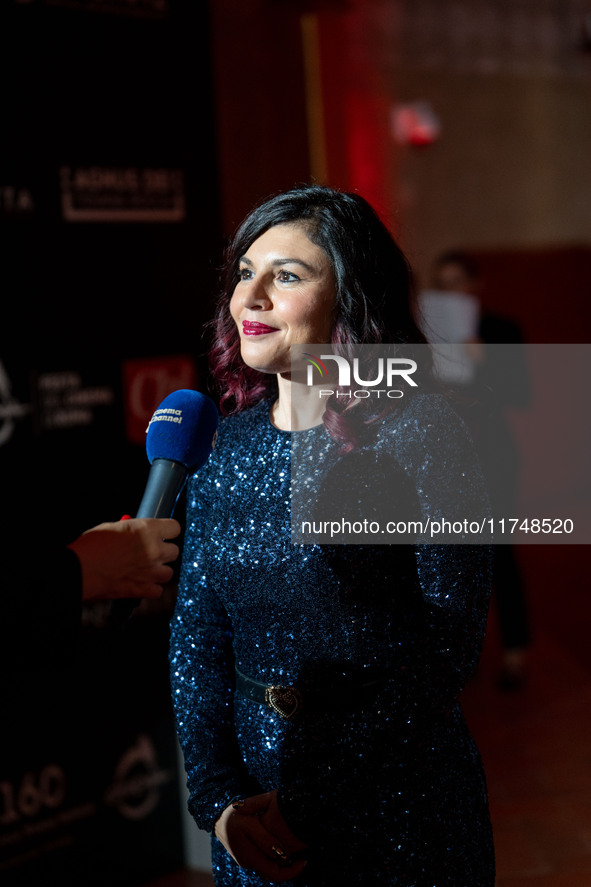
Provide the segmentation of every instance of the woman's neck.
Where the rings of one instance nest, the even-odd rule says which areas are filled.
[[[318,386],[309,386],[302,382],[293,382],[288,374],[277,374],[279,396],[271,409],[271,418],[274,425],[281,430],[292,431],[305,430],[322,424],[322,419],[325,408],[325,403],[319,396]]]

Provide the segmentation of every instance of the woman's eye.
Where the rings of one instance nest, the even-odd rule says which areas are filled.
[[[238,274],[239,280],[247,280],[251,279],[252,275],[252,270],[246,267],[244,267],[239,269]]]
[[[289,282],[298,281],[300,278],[295,274],[284,269],[279,272],[278,277],[281,282]]]

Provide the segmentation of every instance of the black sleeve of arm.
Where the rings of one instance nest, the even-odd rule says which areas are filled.
[[[65,664],[75,651],[78,640],[81,617],[82,581],[81,568],[76,554],[65,546],[32,548],[30,543],[20,556],[14,554],[13,546],[5,553],[1,597],[0,642],[0,659],[3,673]]]

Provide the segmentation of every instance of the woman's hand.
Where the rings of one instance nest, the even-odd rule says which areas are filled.
[[[292,879],[301,873],[306,863],[299,855],[307,848],[292,832],[280,812],[277,802],[277,792],[273,791],[232,803],[222,814],[215,825],[215,834],[238,865],[255,871],[262,877],[272,881],[280,882]],[[297,858],[291,858],[297,853]]]

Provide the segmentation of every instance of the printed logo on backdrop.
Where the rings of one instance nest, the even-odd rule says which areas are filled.
[[[145,445],[146,429],[157,405],[174,390],[187,388],[192,389],[196,387],[196,373],[193,359],[185,354],[167,357],[124,361],[123,367],[123,380],[125,412],[126,437],[132,444]]]
[[[178,169],[143,167],[103,167],[99,166],[77,167],[63,166],[60,171],[60,182],[62,213],[63,219],[68,222],[141,222],[176,223],[184,221],[186,217],[184,173]]]
[[[8,442],[11,438],[15,430],[17,422],[27,416],[31,411],[31,405],[21,403],[13,396],[10,379],[1,361],[0,362],[0,447]]]
[[[40,373],[37,377],[37,430],[40,432],[93,426],[98,417],[98,411],[113,404],[115,400],[115,393],[109,385],[84,386],[82,375],[77,371],[69,371]]]
[[[31,190],[23,185],[9,184],[0,185],[0,218],[15,219],[29,218],[33,215],[35,208],[33,197]]]
[[[147,735],[140,735],[133,746],[129,747],[124,753],[117,764],[112,782],[105,792],[104,801],[107,806],[113,807],[126,819],[135,821],[143,819],[155,810],[160,801],[162,788],[174,780],[174,773],[159,767],[155,746]]]
[[[97,419],[100,410],[113,404],[115,400],[115,394],[111,386],[105,385],[84,386],[81,374],[74,370],[38,373],[34,387],[33,404],[20,403],[12,393],[11,380],[0,360],[0,447],[8,442],[12,437],[19,422],[33,413],[36,433],[74,428],[87,427],[93,425]]]
[[[149,735],[139,734],[132,744],[123,749],[106,786],[98,791],[89,783],[85,788],[90,796],[74,802],[71,786],[73,775],[57,761],[49,761],[35,771],[31,769],[22,774],[16,772],[0,781],[0,825],[3,829],[0,844],[0,872],[13,870],[45,855],[49,857],[66,846],[80,850],[85,837],[77,834],[81,824],[95,820],[94,829],[100,828],[103,816],[110,810],[115,810],[124,820],[136,822],[146,819],[157,809],[167,788],[175,783],[175,772],[161,763],[156,747]]]
[[[170,0],[14,0],[16,5],[41,6],[64,8],[82,12],[97,13],[147,19],[163,19],[168,16],[170,7]]]
[[[22,774],[15,772],[0,782],[0,825],[2,829],[2,839],[0,843],[0,872],[23,868],[43,855],[51,856],[51,854],[75,843],[74,832],[79,824],[96,816],[99,807],[93,799],[79,803],[72,803],[68,795],[68,780],[65,768],[55,761],[49,761],[37,770],[30,769]]]

